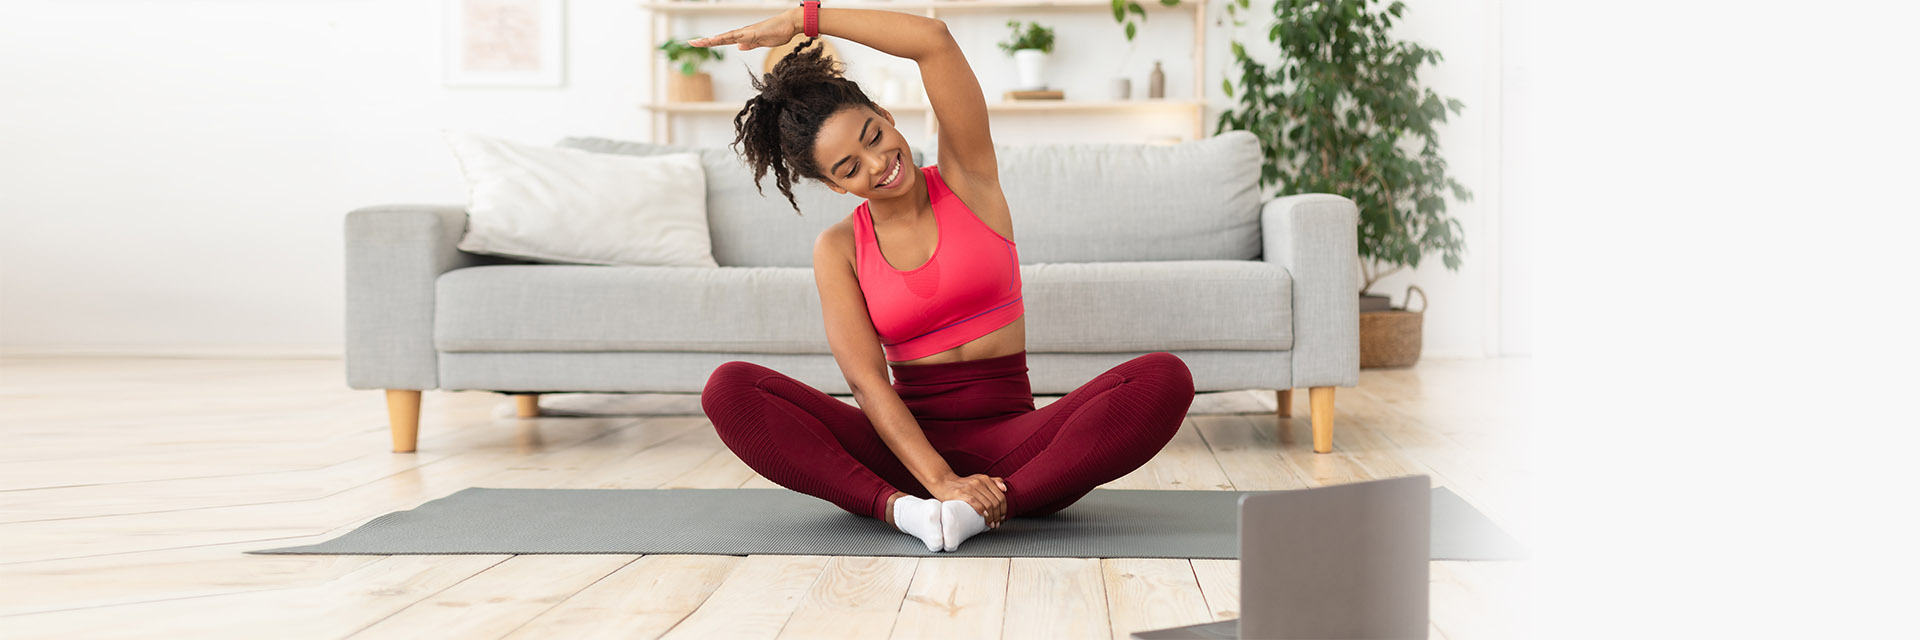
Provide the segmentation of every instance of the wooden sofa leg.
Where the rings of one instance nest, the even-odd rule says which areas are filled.
[[[540,416],[538,401],[540,394],[514,394],[518,418],[531,418]]]
[[[416,450],[422,391],[418,390],[387,389],[386,394],[394,453],[408,453]]]
[[[1290,388],[1277,390],[1277,418],[1289,418],[1293,416],[1291,410],[1292,404],[1293,390]]]
[[[1334,397],[1335,387],[1330,386],[1310,387],[1310,396],[1313,448],[1316,453],[1331,453],[1332,441],[1334,417]]]

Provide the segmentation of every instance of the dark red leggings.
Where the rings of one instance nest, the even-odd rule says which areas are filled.
[[[1191,373],[1183,361],[1165,351],[1142,355],[1114,367],[1044,408],[1035,409],[1024,351],[995,358],[938,364],[892,365],[894,387],[934,447],[960,477],[983,473],[1007,480],[1008,517],[1045,515],[1064,509],[1096,488],[1144,465],[1173,438],[1195,396]],[[886,445],[862,410],[770,368],[734,360],[715,368],[702,392],[702,406],[723,442],[750,467],[776,484],[832,502],[851,513],[885,519],[888,498],[897,491],[923,498],[934,498]]]

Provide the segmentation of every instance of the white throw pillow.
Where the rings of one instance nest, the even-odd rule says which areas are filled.
[[[679,153],[641,157],[526,144],[443,128],[469,189],[468,224],[458,248],[464,251],[552,262],[602,265],[719,267],[713,257],[706,213],[705,172],[697,153]]]

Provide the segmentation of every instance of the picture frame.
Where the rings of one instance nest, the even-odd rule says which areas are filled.
[[[564,85],[565,17],[565,0],[443,0],[443,85],[449,87],[559,87]]]

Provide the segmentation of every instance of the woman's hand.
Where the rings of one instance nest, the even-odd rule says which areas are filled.
[[[990,527],[997,527],[1005,519],[1007,503],[1004,493],[1006,486],[1003,479],[980,474],[964,477],[956,476],[927,488],[938,500],[963,500],[981,514]]]
[[[691,40],[687,43],[692,46],[708,47],[729,44],[737,44],[739,50],[745,51],[758,47],[774,47],[787,44],[802,30],[793,12],[797,9],[789,9],[781,14],[752,25],[713,36]]]

